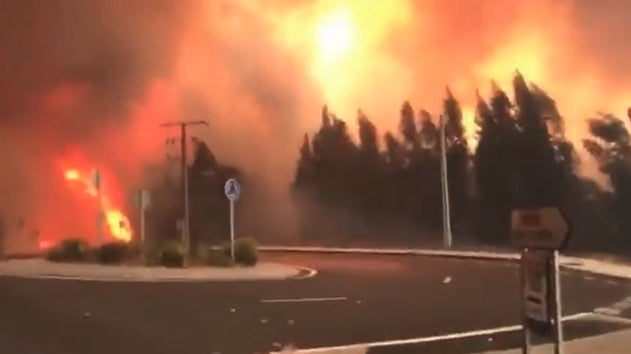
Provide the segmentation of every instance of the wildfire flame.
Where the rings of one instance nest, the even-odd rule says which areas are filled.
[[[70,182],[77,183],[82,187],[86,194],[94,198],[98,199],[100,207],[103,213],[107,228],[111,236],[117,240],[127,242],[131,241],[133,234],[129,219],[122,211],[114,207],[108,197],[103,191],[99,191],[94,187],[88,174],[81,173],[78,169],[72,168],[64,171],[64,178]]]

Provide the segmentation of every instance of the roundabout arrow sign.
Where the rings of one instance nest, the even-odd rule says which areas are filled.
[[[552,207],[546,207],[537,209],[518,209],[513,211],[511,217],[511,224],[512,230],[511,235],[512,241],[518,248],[532,248],[554,250],[558,250],[564,248],[570,236],[570,226],[568,221],[558,208]]]

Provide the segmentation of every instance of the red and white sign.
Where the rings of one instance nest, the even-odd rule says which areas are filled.
[[[514,244],[519,247],[524,248],[559,249],[563,247],[566,243],[570,233],[569,225],[567,220],[558,208],[550,207],[535,209],[518,209],[513,211],[511,217],[511,237]]]

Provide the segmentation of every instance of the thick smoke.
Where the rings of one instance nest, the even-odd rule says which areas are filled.
[[[586,132],[584,120],[600,109],[622,116],[631,100],[631,73],[626,67],[631,60],[631,48],[623,41],[630,29],[631,2],[622,1],[554,0],[513,1],[441,0],[360,1],[96,0],[5,0],[0,2],[0,164],[0,204],[8,224],[26,214],[44,224],[65,191],[58,179],[65,165],[96,163],[106,167],[125,191],[138,185],[142,165],[163,158],[164,139],[178,133],[158,126],[163,121],[183,119],[208,119],[211,127],[194,130],[195,135],[205,138],[220,159],[245,169],[279,206],[263,217],[276,226],[278,234],[292,234],[292,219],[287,194],[302,133],[318,124],[319,107],[326,102],[345,119],[352,120],[359,106],[383,129],[396,127],[398,107],[407,98],[417,107],[437,112],[447,84],[462,99],[472,135],[472,104],[476,87],[486,91],[492,78],[506,86],[516,68],[556,98],[567,124],[569,138],[577,142]],[[354,24],[354,41],[346,56],[333,63],[324,61],[314,38],[319,24],[335,11],[346,13]],[[584,173],[595,173],[585,161]]]

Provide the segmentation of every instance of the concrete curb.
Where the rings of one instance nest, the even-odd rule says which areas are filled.
[[[513,262],[518,262],[520,257],[518,253],[514,252],[503,252],[452,250],[402,249],[395,248],[391,249],[357,248],[329,247],[320,247],[278,246],[260,246],[259,250],[263,252],[279,252],[349,254],[390,255],[409,255],[450,258]],[[620,265],[614,263],[586,258],[582,258],[567,256],[561,256],[561,266],[566,269],[590,274],[612,279],[627,281],[631,280],[631,266]],[[34,258],[38,255],[8,255],[6,259]],[[304,277],[305,279],[316,275],[317,273]],[[605,270],[606,266],[611,269]]]
[[[298,274],[287,278],[288,279],[307,279],[315,277],[318,273],[319,272],[315,269],[301,266],[302,267],[297,267],[300,271]]]
[[[465,251],[439,250],[409,249],[381,249],[359,248],[314,247],[269,246],[260,246],[259,250],[265,252],[286,252],[309,253],[327,253],[350,254],[394,255],[418,255],[457,258],[466,258],[486,260],[495,260],[518,261],[520,256],[516,253],[497,253],[487,252]]]
[[[381,249],[359,248],[314,247],[271,246],[262,246],[258,249],[265,252],[285,252],[308,253],[351,254],[392,255],[411,255],[435,257],[467,259],[495,261],[518,262],[520,258],[519,253],[509,252],[504,253],[483,251],[479,252],[473,251],[443,250],[407,249]],[[565,256],[561,256],[561,266],[566,269],[595,275],[618,280],[631,280],[631,266],[620,265],[609,262],[590,259]],[[606,271],[604,267],[611,267]]]
[[[77,265],[78,269],[64,269],[68,264],[55,268],[56,264],[49,267],[36,264],[36,268],[26,268],[11,266],[0,270],[0,276],[12,278],[68,280],[97,282],[144,283],[207,283],[269,281],[305,279],[317,276],[317,271],[308,267],[284,265],[280,270],[273,267],[269,270],[261,269],[252,271],[247,269],[242,274],[236,269],[219,269],[217,274],[204,272],[200,273],[193,269],[187,274],[187,269],[168,269],[163,272],[159,268],[131,267],[124,269],[117,266],[107,266],[111,268],[119,268],[112,272],[91,272],[87,268],[94,265],[85,265],[86,269],[76,271],[83,265]],[[263,266],[268,267],[273,264],[268,263]]]

